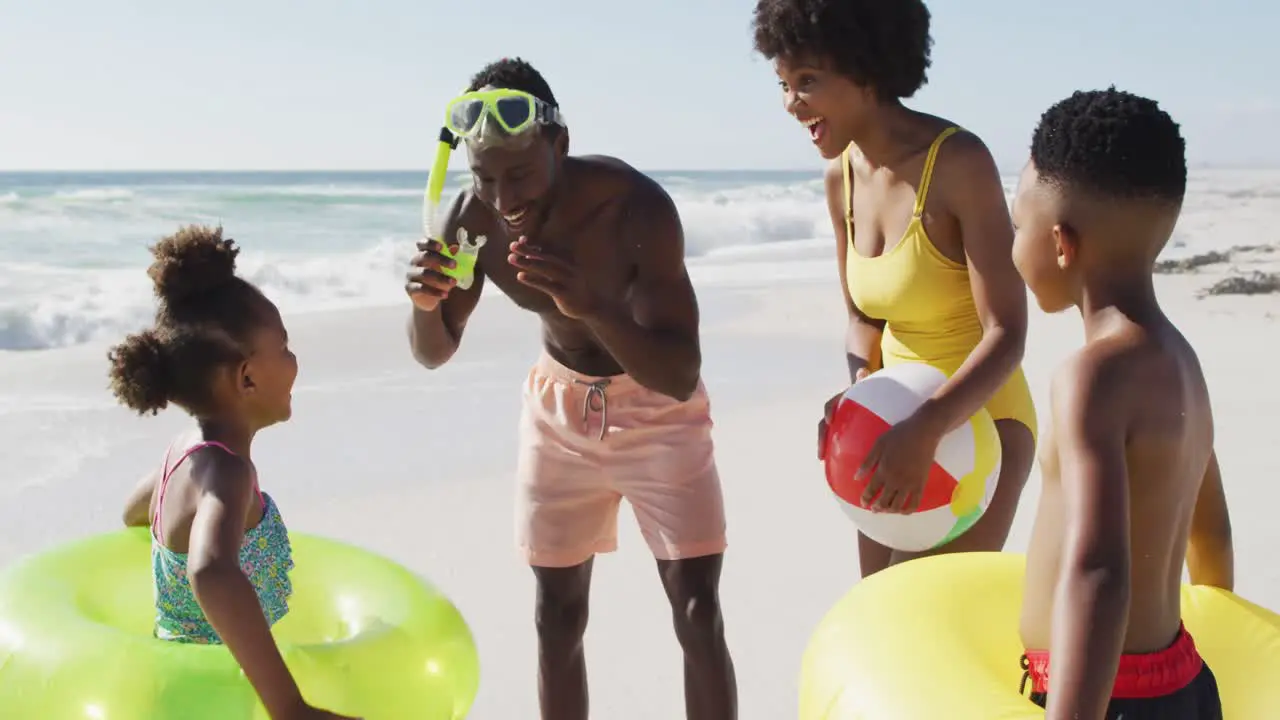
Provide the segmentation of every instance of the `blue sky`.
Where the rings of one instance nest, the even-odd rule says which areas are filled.
[[[485,62],[502,56],[523,55],[546,75],[566,111],[575,151],[614,154],[644,169],[803,169],[821,164],[803,130],[783,112],[771,67],[751,51],[751,0],[651,0],[642,4],[612,0],[308,0],[221,0],[217,2],[94,0],[0,0],[0,169],[422,169],[428,165],[443,103]],[[1279,4],[1244,0],[936,0],[931,3],[935,43],[929,84],[910,104],[949,118],[983,135],[1005,169],[1019,166],[1039,112],[1074,89],[1112,85],[1155,97],[1182,123],[1194,164],[1280,166],[1280,142],[1270,130],[1280,127]]]

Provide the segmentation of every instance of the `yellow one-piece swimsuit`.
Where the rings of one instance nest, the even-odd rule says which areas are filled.
[[[925,362],[951,375],[962,365],[984,334],[974,301],[967,267],[944,256],[927,235],[922,218],[936,157],[942,143],[960,129],[952,126],[941,132],[929,148],[911,219],[900,242],[876,257],[864,257],[855,250],[852,219],[851,174],[848,149],[842,156],[848,247],[846,269],[848,290],[853,303],[867,316],[886,321],[881,343],[882,361],[885,367],[906,362]],[[1025,376],[1020,366],[985,405],[993,420],[1012,419],[1024,424],[1035,437],[1037,430],[1036,410]]]

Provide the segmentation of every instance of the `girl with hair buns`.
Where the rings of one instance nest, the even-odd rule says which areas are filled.
[[[197,426],[170,445],[162,464],[137,487],[124,510],[125,525],[151,527],[156,607],[155,636],[168,641],[227,645],[273,720],[341,719],[345,717],[306,704],[271,635],[270,627],[287,613],[293,563],[287,532],[275,502],[259,488],[250,448],[256,432],[291,417],[291,392],[298,370],[279,311],[258,289],[234,273],[239,248],[218,229],[188,225],[151,248],[154,260],[148,271],[159,303],[154,327],[129,336],[109,352],[111,389],[120,402],[141,414],[155,414],[172,402],[194,418]]]

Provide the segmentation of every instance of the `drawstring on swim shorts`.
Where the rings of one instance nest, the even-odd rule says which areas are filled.
[[[1024,696],[1027,684],[1030,679],[1030,661],[1026,654],[1022,654],[1020,662],[1020,666],[1023,671],[1023,676],[1020,684],[1019,693],[1020,696]]]
[[[607,378],[589,382],[575,379],[575,383],[588,386],[583,406],[583,422],[585,426],[592,411],[599,412],[601,416],[601,421],[599,439],[604,440],[607,427],[607,396],[605,389],[610,383],[612,379]],[[593,407],[592,398],[598,398],[599,407]]]

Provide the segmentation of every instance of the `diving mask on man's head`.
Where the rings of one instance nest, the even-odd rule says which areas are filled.
[[[566,126],[559,109],[526,92],[500,88],[491,88],[467,92],[451,101],[446,108],[446,128],[456,136],[472,144],[485,145],[530,137],[529,131],[539,126],[551,124]]]

